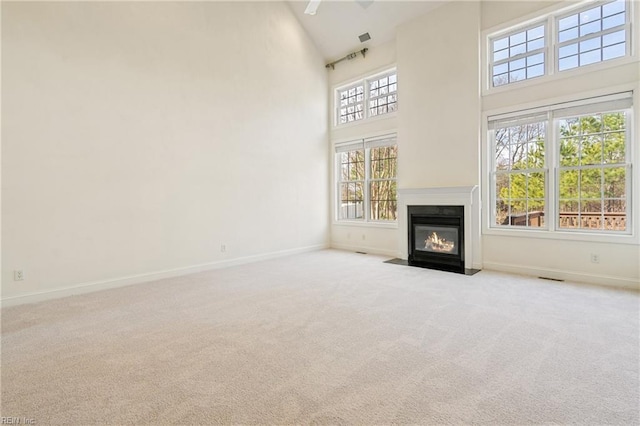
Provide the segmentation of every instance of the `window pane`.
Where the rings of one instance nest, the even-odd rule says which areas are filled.
[[[532,51],[543,48],[544,46],[544,38],[540,38],[529,42],[527,44],[527,49],[528,51]]]
[[[625,23],[626,18],[624,13],[622,13],[603,19],[602,29],[605,30],[619,26],[624,25]]]
[[[579,194],[578,193],[578,182],[579,172],[576,170],[561,170],[559,174],[559,197],[561,200],[566,199],[577,199]]]
[[[616,14],[625,11],[625,1],[623,0],[619,0],[614,2],[606,4],[602,6],[602,14],[604,17]]]
[[[370,215],[372,220],[396,220],[397,218],[396,202],[397,198],[396,191],[396,181],[377,181],[371,183],[370,188],[371,207]]]
[[[560,166],[576,166],[579,164],[580,148],[580,138],[566,138],[560,140],[560,155],[559,160]]]
[[[509,73],[509,82],[514,82],[524,80],[526,79],[526,71],[525,69],[521,69]]]
[[[583,41],[579,43],[580,52],[585,52],[591,50],[597,49],[601,47],[601,41],[600,37],[596,37],[594,38],[588,39]]]
[[[594,63],[601,61],[601,51],[599,50],[595,50],[597,51],[592,51],[581,54],[580,55],[580,66],[582,66]]]
[[[578,67],[578,56],[577,55],[564,58],[559,60],[559,70],[561,71],[569,69]]]
[[[575,27],[578,25],[578,15],[576,14],[559,20],[558,24],[558,28],[560,31]]]
[[[576,43],[568,45],[559,48],[559,57],[562,58],[578,54],[578,45],[579,44]]]
[[[604,198],[625,198],[626,194],[626,167],[613,167],[604,169]]]
[[[511,46],[512,46],[526,42],[526,32],[520,32],[509,37],[509,42]]]
[[[526,43],[524,43],[511,47],[510,50],[510,56],[512,57],[526,52],[527,51],[527,47]]]
[[[603,49],[603,60],[613,59],[619,57],[625,56],[626,52],[626,48],[625,43],[620,43],[620,44],[609,46]]]
[[[601,11],[600,7],[597,7],[590,9],[580,13],[580,23],[582,24],[596,20],[600,19],[601,17]]]
[[[584,200],[585,199],[600,199],[602,195],[601,193],[602,183],[602,169],[584,169],[580,171],[580,198]]]
[[[506,49],[509,45],[509,41],[508,37],[506,37],[501,39],[493,41],[493,51],[496,52],[496,51]]]
[[[527,66],[542,64],[544,61],[544,55],[545,54],[542,53],[538,54],[527,57],[526,64],[527,62]]]
[[[535,28],[531,29],[527,31],[527,40],[532,40],[540,38],[544,36],[544,25],[542,25]]]
[[[578,28],[573,28],[562,31],[560,31],[558,35],[558,42],[562,42],[574,39],[578,37]]]
[[[371,149],[371,177],[374,179],[387,179],[396,177],[397,169],[397,146],[388,146]]]
[[[532,78],[542,76],[544,73],[544,64],[539,64],[541,65],[537,65],[530,67],[527,68],[527,78]]]

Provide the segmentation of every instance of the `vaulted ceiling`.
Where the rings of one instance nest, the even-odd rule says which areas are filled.
[[[324,58],[329,62],[340,58],[354,51],[360,50],[366,47],[374,47],[394,39],[397,26],[413,18],[421,15],[441,5],[444,1],[423,0],[419,1],[385,0],[322,0],[315,15],[303,14],[308,4],[307,0],[299,1],[289,1],[291,8],[304,28],[313,40]],[[357,36],[367,32],[372,39],[362,43]]]

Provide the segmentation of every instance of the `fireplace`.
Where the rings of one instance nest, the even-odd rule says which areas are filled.
[[[464,226],[464,206],[412,205],[407,207],[408,219],[408,261],[410,265],[461,273],[465,273]]]

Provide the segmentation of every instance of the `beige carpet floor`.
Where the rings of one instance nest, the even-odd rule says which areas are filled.
[[[387,424],[640,424],[639,344],[640,299],[638,293],[484,271],[469,276],[383,263],[384,257],[326,250],[258,263],[6,309],[2,313],[2,415],[32,419],[38,424]]]

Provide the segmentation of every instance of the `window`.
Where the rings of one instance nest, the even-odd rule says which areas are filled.
[[[337,89],[336,92],[336,121],[337,125],[342,125],[373,117],[391,113],[397,110],[397,74],[395,70],[391,70],[384,73],[368,77],[351,85]]]
[[[397,221],[396,177],[397,173],[397,148],[395,135],[387,135],[382,137],[365,139],[336,145],[337,187],[337,220],[380,221]]]
[[[493,211],[491,227],[498,228],[542,229],[550,231],[568,231],[577,230],[591,232],[630,233],[631,158],[629,152],[631,93],[606,97],[543,108],[527,113],[489,118],[489,125],[492,159],[492,198]]]
[[[565,12],[549,14],[541,17],[537,23],[520,26],[489,35],[488,40],[488,64],[489,86],[493,88],[549,75],[630,55],[631,25],[631,14],[629,10],[629,0],[610,0],[595,3]]]
[[[338,111],[338,119],[341,124],[347,123],[363,119],[364,117],[364,84],[357,84],[346,88],[339,90],[339,95],[340,103]]]
[[[541,23],[495,39],[491,39],[491,48],[492,54],[491,59],[492,81],[494,87],[545,75],[545,52],[546,48],[545,37],[545,24]]]
[[[382,115],[396,110],[397,104],[397,76],[395,71],[383,76],[367,81],[367,85],[369,89],[369,116],[373,116]]]
[[[558,70],[562,71],[624,56],[626,55],[627,23],[626,5],[624,0],[618,0],[593,7],[589,7],[557,19],[557,44]]]

